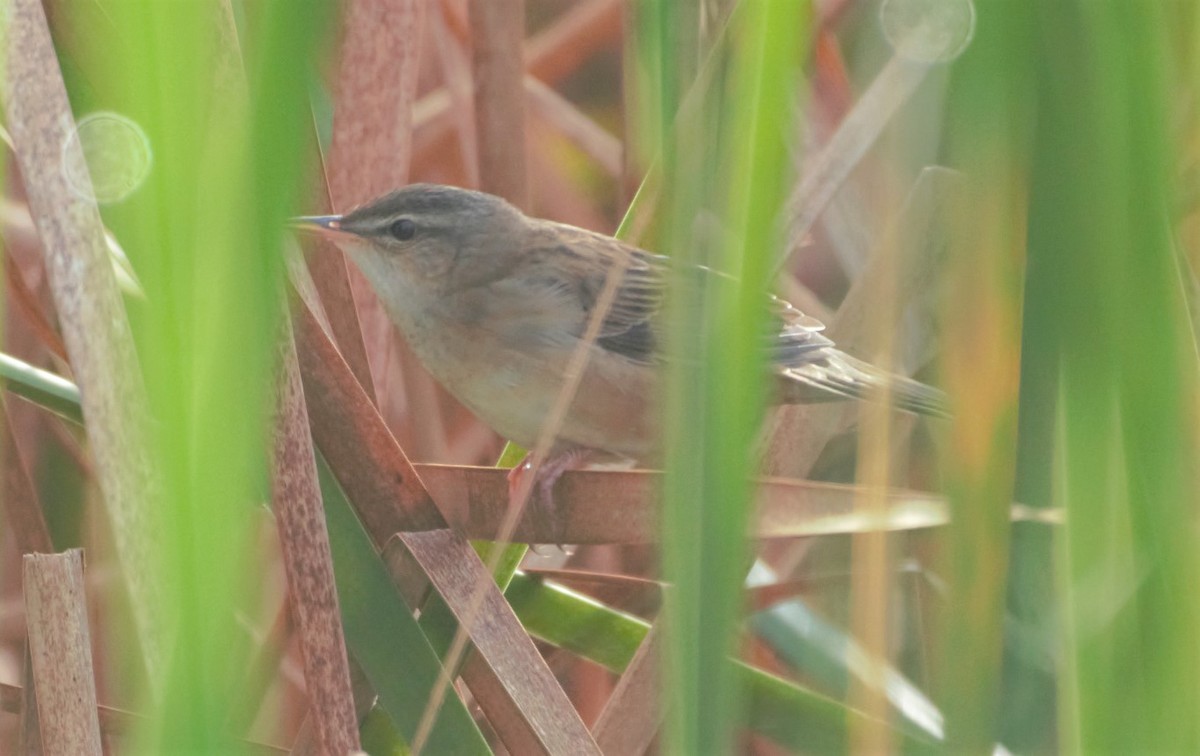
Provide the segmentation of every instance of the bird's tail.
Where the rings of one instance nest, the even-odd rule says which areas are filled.
[[[801,366],[787,368],[782,372],[786,379],[782,400],[786,403],[808,403],[848,399],[871,400],[887,395],[891,405],[901,410],[928,416],[947,418],[951,415],[946,395],[942,391],[906,377],[887,373],[835,349],[825,349],[821,357]]]

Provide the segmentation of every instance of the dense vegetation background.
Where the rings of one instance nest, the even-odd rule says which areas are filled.
[[[14,0],[5,19],[4,128],[9,149],[0,218],[5,253],[0,569],[0,752],[349,752],[603,752],[1200,751],[1200,551],[1197,547],[1196,182],[1200,8],[1191,2],[1102,0],[385,0],[218,2]],[[734,273],[740,284],[697,298],[671,288],[665,472],[568,472],[555,494],[578,548],[535,555],[520,543],[550,540],[543,512],[509,522],[505,472],[519,457],[423,372],[354,268],[335,249],[289,235],[290,215],[344,210],[413,180],[485,189],[534,214],[613,234],[672,257]],[[847,352],[945,388],[955,411],[950,420],[917,420],[876,402],[768,409],[759,343],[768,290],[821,320]]]

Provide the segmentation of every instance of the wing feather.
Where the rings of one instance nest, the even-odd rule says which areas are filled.
[[[597,346],[637,363],[658,364],[663,358],[660,326],[669,260],[608,237],[571,226],[546,222],[531,246],[531,264],[540,264],[538,258],[552,255],[558,257],[553,268],[577,273],[580,315],[574,326],[575,337],[582,336],[603,289],[607,274],[614,264],[623,268],[615,297],[601,326]],[[820,401],[868,398],[883,385],[889,385],[896,407],[925,414],[946,415],[945,402],[942,392],[909,379],[887,374],[840,351],[824,333],[825,325],[778,297],[767,295],[770,319],[765,348],[777,372],[795,384],[795,390],[783,392],[788,401]],[[696,268],[700,286],[729,285],[736,282],[731,276],[706,268]],[[592,254],[584,255],[576,251],[588,247]]]

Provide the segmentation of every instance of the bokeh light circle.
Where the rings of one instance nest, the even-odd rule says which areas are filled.
[[[896,53],[911,60],[927,63],[942,63],[955,59],[967,48],[974,34],[975,22],[975,9],[971,0],[884,0],[880,10],[880,20],[884,35]]]
[[[152,152],[150,142],[144,130],[134,120],[116,113],[104,111],[90,114],[79,121],[75,129],[62,146],[62,168],[69,185],[78,195],[102,204],[112,204],[124,200],[144,182],[149,173],[152,162]]]

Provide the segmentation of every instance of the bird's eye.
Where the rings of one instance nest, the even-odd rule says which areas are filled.
[[[416,232],[416,226],[414,222],[406,217],[395,221],[390,225],[389,230],[390,234],[396,239],[400,241],[407,241],[412,239]]]

